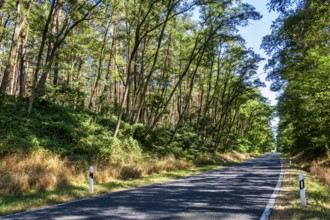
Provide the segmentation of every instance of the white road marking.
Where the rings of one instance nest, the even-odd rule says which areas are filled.
[[[281,160],[281,170],[280,175],[275,188],[271,197],[269,201],[268,202],[267,206],[266,206],[262,215],[260,219],[261,220],[268,220],[270,216],[272,208],[273,208],[278,194],[280,190],[281,185],[283,178],[283,165]]]

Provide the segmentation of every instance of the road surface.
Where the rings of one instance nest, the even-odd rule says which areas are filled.
[[[101,219],[203,219],[260,219],[273,193],[279,179],[281,171],[281,163],[277,154],[273,153],[242,163],[192,176],[137,188],[108,194],[87,199],[67,203],[12,215],[0,217],[0,219]]]

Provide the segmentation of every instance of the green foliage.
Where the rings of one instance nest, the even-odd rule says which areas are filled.
[[[15,15],[20,12],[15,7],[15,1],[8,1],[1,6],[0,20],[1,36],[0,55],[1,65],[11,64],[15,70],[9,78],[10,83],[2,83],[1,93],[19,97],[30,97],[29,104],[27,99],[10,98],[1,110],[0,155],[22,149],[48,149],[61,155],[77,159],[115,156],[115,160],[120,162],[130,159],[125,156],[125,151],[141,156],[140,147],[147,153],[163,156],[168,155],[190,159],[202,152],[229,151],[235,149],[246,151],[267,151],[273,140],[268,122],[271,114],[257,87],[261,83],[256,81],[257,65],[262,59],[250,49],[246,48],[244,41],[237,33],[237,28],[248,24],[249,20],[258,20],[262,16],[250,5],[235,1],[204,1],[198,2],[186,0],[176,1],[109,0],[105,1],[92,0],[88,1],[32,1],[29,6],[24,2],[24,11],[30,11],[25,17],[26,23],[17,39],[17,48],[11,37],[15,31]],[[18,62],[7,61],[11,51],[16,54]],[[200,19],[193,20],[190,14],[199,9]],[[245,140],[252,146],[245,150]],[[32,114],[26,114],[27,104]],[[34,105],[34,93],[37,97]]]
[[[163,156],[171,153],[171,149],[170,147],[166,145],[168,141],[171,137],[173,133],[172,132],[170,129],[166,128],[158,128],[154,130],[153,130],[148,137],[146,137],[143,143],[145,149],[149,151],[154,152],[156,155]]]
[[[240,138],[236,140],[235,149],[236,150],[240,152],[247,153],[247,152],[251,152],[253,150],[251,150],[253,146],[251,142],[249,140],[242,138],[244,139],[240,139]]]
[[[36,107],[31,115],[27,115],[26,110],[26,105],[28,100],[17,98],[10,96],[2,96],[0,100],[1,107],[0,112],[0,154],[3,155],[21,150],[41,150],[46,149],[59,155],[68,157],[74,160],[90,160],[101,157],[110,160],[115,163],[124,163],[128,161],[137,161],[143,158],[142,148],[145,153],[161,157],[171,155],[177,158],[183,158],[192,160],[202,152],[208,151],[199,141],[199,134],[194,129],[188,125],[180,127],[173,137],[173,141],[169,142],[173,135],[173,130],[165,127],[155,129],[143,140],[143,135],[147,127],[142,124],[136,124],[132,125],[123,121],[120,132],[119,139],[113,139],[113,131],[116,125],[116,117],[104,117],[87,110],[74,110],[70,107],[62,106],[45,101],[37,102]],[[256,151],[246,145],[253,146],[248,139],[237,139],[234,150],[246,152]]]
[[[328,150],[330,143],[330,91],[330,63],[329,54],[330,50],[329,43],[330,32],[329,30],[330,20],[329,13],[330,11],[329,2],[316,0],[310,1],[300,0],[290,1],[271,1],[271,6],[276,9],[282,12],[280,16],[276,21],[273,27],[273,31],[271,35],[265,37],[263,41],[263,48],[269,53],[273,55],[268,65],[269,69],[269,78],[273,80],[273,88],[282,92],[279,102],[280,125],[278,132],[278,145],[281,150],[293,152],[301,152],[318,156],[324,156]],[[288,10],[285,6],[291,6],[292,10]]]
[[[179,129],[174,138],[173,145],[175,145],[185,151],[188,151],[192,153],[196,150],[199,144],[199,138],[197,132],[195,132],[193,128],[188,126],[183,126],[180,128]]]
[[[113,156],[120,161],[127,160],[126,155],[141,155],[141,151],[137,142],[128,135],[132,132],[132,128],[125,122],[121,132],[125,137],[119,140],[113,140],[112,134],[115,124],[115,118],[104,118],[88,111],[79,111],[66,107],[56,105],[44,101],[37,103],[35,111],[31,115],[27,115],[26,110],[26,104],[27,100],[7,96],[1,99],[0,120],[1,133],[0,134],[0,152],[2,155],[22,149],[47,149],[60,155],[69,157],[75,159],[90,159],[96,157],[102,157],[109,158]]]

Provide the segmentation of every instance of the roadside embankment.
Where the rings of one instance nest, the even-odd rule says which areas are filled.
[[[286,156],[282,158],[285,169],[285,172],[280,193],[278,197],[270,219],[274,220],[281,219],[330,219],[330,190],[329,177],[330,175],[329,168],[325,159],[319,159],[312,162],[309,160],[305,160],[300,156],[298,155],[291,158]],[[305,177],[305,185],[307,205],[303,206],[301,205],[299,188],[298,175],[300,173],[304,173]],[[290,163],[290,158],[291,160],[291,166]]]

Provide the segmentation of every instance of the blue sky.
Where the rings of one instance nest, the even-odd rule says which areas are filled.
[[[247,3],[254,6],[259,13],[263,16],[261,20],[255,21],[251,21],[247,27],[243,27],[239,29],[239,32],[246,41],[247,42],[246,46],[253,49],[256,53],[261,55],[264,58],[268,58],[264,51],[260,47],[262,40],[263,36],[265,36],[271,33],[270,27],[272,23],[272,21],[276,19],[278,15],[274,12],[269,12],[267,8],[267,1],[263,0],[242,0],[243,3]],[[277,93],[271,92],[269,87],[270,87],[271,82],[268,82],[265,80],[266,76],[263,69],[265,64],[266,64],[267,60],[261,62],[258,70],[258,74],[261,80],[266,83],[267,88],[262,88],[260,89],[263,95],[269,99],[271,104],[274,105],[277,103],[276,99]]]
[[[272,23],[278,16],[278,14],[274,12],[269,12],[267,8],[267,4],[268,0],[242,0],[243,3],[247,3],[254,6],[259,13],[263,16],[261,20],[255,21],[251,21],[249,25],[245,27],[240,28],[239,32],[246,41],[246,46],[253,49],[256,53],[261,55],[265,60],[259,63],[258,75],[261,80],[266,84],[266,88],[259,88],[263,96],[268,98],[271,104],[276,106],[277,102],[276,98],[278,94],[274,92],[270,91],[270,86],[271,82],[266,81],[266,75],[263,69],[268,57],[264,51],[260,47],[263,37],[271,33],[271,29],[270,28]],[[276,132],[279,121],[279,117],[275,117],[271,122],[273,129],[274,135],[276,138]]]
[[[271,33],[271,29],[270,28],[272,23],[278,16],[278,14],[274,12],[269,12],[267,8],[267,2],[270,0],[242,0],[243,3],[247,3],[254,6],[259,13],[263,16],[260,20],[256,21],[250,21],[248,26],[239,28],[239,32],[246,41],[246,46],[253,49],[256,53],[262,56],[265,60],[259,63],[258,76],[261,80],[263,82],[266,84],[266,88],[259,88],[263,96],[269,99],[270,104],[274,105],[278,104],[276,98],[278,94],[274,92],[270,91],[270,86],[271,82],[266,81],[266,74],[264,70],[264,66],[267,62],[268,57],[264,51],[260,47],[263,37]],[[271,122],[273,129],[275,136],[276,134],[276,128],[279,122],[279,118],[274,118]],[[198,13],[196,8],[192,19],[198,19]]]

